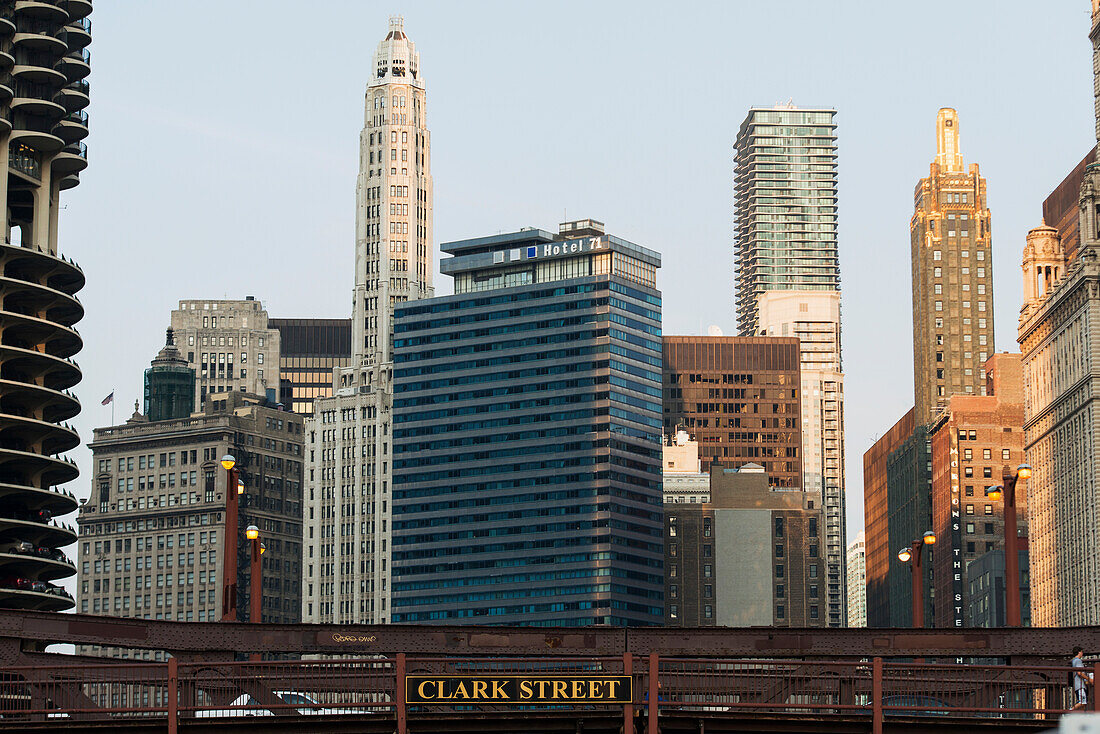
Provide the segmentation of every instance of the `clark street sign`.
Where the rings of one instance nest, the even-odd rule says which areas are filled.
[[[520,703],[630,703],[632,699],[632,676],[556,675],[411,675],[406,677],[406,702],[424,704],[448,702],[513,704]]]

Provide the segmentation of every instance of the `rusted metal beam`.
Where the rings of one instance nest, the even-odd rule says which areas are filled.
[[[621,656],[625,651],[637,656],[704,656],[849,660],[875,657],[998,658],[1017,663],[1061,662],[1076,643],[1100,650],[1100,627],[984,629],[887,629],[663,628],[557,628],[387,625],[355,626],[224,623],[190,623],[40,612],[0,611],[0,663],[11,665],[49,643],[84,644],[167,651],[185,661],[223,662],[233,659],[234,651],[362,656],[404,653],[455,656],[549,655],[558,656]]]

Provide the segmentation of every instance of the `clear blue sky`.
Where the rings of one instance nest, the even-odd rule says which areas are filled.
[[[1088,1],[858,2],[854,0],[683,3],[611,2],[255,2],[192,0],[188,4],[100,2],[93,15],[89,166],[79,187],[63,194],[59,247],[86,269],[82,398],[84,410],[76,422],[85,441],[112,416],[98,401],[116,389],[116,420],[127,418],[141,392],[142,372],[161,345],[171,310],[181,298],[258,296],[275,317],[347,317],[350,313],[357,144],[371,57],[391,14],[404,14],[428,85],[437,242],[532,226],[552,229],[564,216],[601,218],[609,231],[663,253],[664,330],[669,334],[701,334],[713,323],[734,334],[732,223],[732,142],[748,107],[784,101],[838,109],[844,360],[847,377],[847,476],[850,537],[862,527],[862,454],[912,403],[909,225],[913,188],[935,154],[935,116],[941,105],[958,108],[965,162],[978,162],[989,183],[993,233],[997,348],[1014,351],[1020,292],[1019,259],[1026,231],[1040,222],[1042,200],[1094,143]],[[83,472],[72,491],[89,494],[90,451],[74,451]],[[437,275],[437,293],[451,286]]]

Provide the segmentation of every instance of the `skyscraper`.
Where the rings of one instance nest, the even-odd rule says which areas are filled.
[[[390,18],[389,31],[377,47],[366,92],[356,195],[356,236],[350,365],[333,370],[333,396],[315,400],[307,428],[308,453],[306,513],[306,591],[303,603],[303,620],[311,622],[350,623],[384,623],[390,620],[390,495],[392,482],[391,437],[394,308],[404,302],[432,296],[432,181],[430,173],[430,136],[426,124],[426,87],[417,51],[404,32],[402,18]]]
[[[959,120],[955,109],[942,108],[937,117],[937,152],[928,177],[920,179],[914,192],[915,208],[911,223],[914,368],[916,420],[921,424],[933,422],[952,394],[985,394],[984,364],[994,349],[993,270],[990,235],[990,213],[986,205],[986,183],[975,162],[965,169],[959,140]]]
[[[78,173],[87,167],[86,138],[90,64],[90,0],[64,2],[4,2],[0,7],[0,154],[5,162],[0,180],[0,267],[5,275],[0,291],[3,308],[0,343],[0,521],[0,608],[63,610],[73,607],[72,597],[51,582],[74,575],[76,569],[60,548],[75,542],[75,529],[54,519],[77,509],[76,497],[58,487],[78,477],[76,464],[61,454],[79,445],[79,436],[67,422],[79,413],[80,403],[70,390],[81,380],[80,368],[72,360],[83,344],[74,326],[85,312],[75,295],[85,284],[84,272],[71,260],[58,253],[59,193],[79,184]]]
[[[759,298],[768,291],[839,291],[840,279],[837,246],[837,160],[834,109],[800,109],[789,105],[773,108],[752,108],[740,127],[735,145],[736,293],[739,333],[746,336],[759,334]]]
[[[441,271],[454,277],[456,294],[402,305],[396,313],[393,412],[392,621],[462,624],[589,625],[660,625],[663,617],[660,354],[661,296],[655,285],[660,255],[605,232],[595,220],[562,223],[557,235],[534,229],[444,244]]]
[[[1100,484],[1097,473],[1100,450],[1097,397],[1100,393],[1100,378],[1096,371],[1100,315],[1100,162],[1086,164],[1077,202],[1079,221],[1076,247],[1071,252],[1053,227],[1039,227],[1029,233],[1022,261],[1025,299],[1020,315],[1018,339],[1023,355],[1025,457],[1034,470],[1028,485],[1029,517],[1029,550],[1032,622],[1037,626],[1100,625]],[[1100,0],[1093,0],[1090,38],[1093,48],[1096,137],[1100,144],[1100,66],[1094,61],[1100,58]]]
[[[825,618],[829,626],[843,626],[846,620],[845,561],[846,537],[844,465],[844,380],[841,356],[840,284],[837,245],[836,144],[834,110],[801,110],[790,106],[750,110],[737,135],[735,189],[738,320],[741,335],[796,336],[801,342],[802,490],[822,493],[824,507],[827,611]]]

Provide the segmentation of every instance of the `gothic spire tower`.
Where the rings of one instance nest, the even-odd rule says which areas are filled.
[[[390,17],[388,35],[377,45],[365,97],[364,126],[360,134],[360,161],[356,201],[356,241],[352,347],[354,365],[390,362],[392,341],[392,310],[393,304],[432,296],[432,181],[430,171],[430,134],[426,126],[426,88],[415,45],[405,34],[401,16]]]
[[[352,362],[333,371],[333,396],[315,400],[313,417],[306,423],[306,469],[303,507],[304,553],[303,621],[329,623],[387,623],[390,618],[390,538],[392,501],[393,315],[395,305],[432,296],[432,181],[430,173],[430,137],[426,125],[426,88],[416,47],[405,34],[401,17],[392,17],[387,34],[376,48],[365,96],[364,126],[360,135],[356,206],[355,276],[352,317]]]

